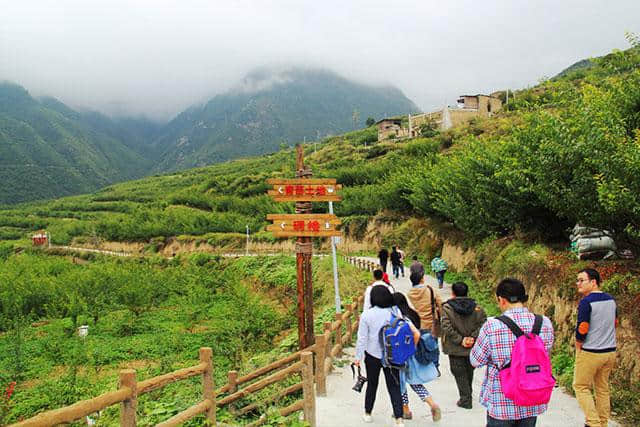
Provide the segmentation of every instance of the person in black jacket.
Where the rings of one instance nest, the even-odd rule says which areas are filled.
[[[382,271],[386,273],[387,271],[387,265],[389,254],[388,250],[385,248],[381,248],[378,254],[378,259],[379,257],[380,264]]]
[[[462,282],[452,284],[452,298],[443,304],[442,323],[443,336],[442,341],[443,352],[449,355],[451,373],[456,381],[460,396],[457,406],[467,409],[472,409],[472,385],[474,368],[470,365],[469,354],[480,329],[486,320],[486,315],[483,309],[473,299],[468,297],[468,286]]]
[[[390,258],[392,266],[392,272],[396,279],[400,278],[399,277],[400,271],[400,267],[402,263],[402,257],[400,253],[397,249],[396,246],[393,246],[391,251]],[[404,276],[404,271],[403,274]]]

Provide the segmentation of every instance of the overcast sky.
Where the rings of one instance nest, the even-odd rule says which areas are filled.
[[[577,0],[359,1],[232,1],[95,0],[3,1],[0,12],[0,80],[9,80],[25,86],[33,95],[52,95],[75,107],[86,107],[113,114],[141,114],[165,120],[191,105],[205,100],[238,84],[246,73],[257,66],[300,66],[325,67],[356,81],[397,86],[423,110],[454,103],[457,94],[480,93],[506,88],[519,88],[535,84],[541,77],[551,76],[580,59],[605,54],[615,48],[627,48],[624,30],[640,33],[640,0]]]

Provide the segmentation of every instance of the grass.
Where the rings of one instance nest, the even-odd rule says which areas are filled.
[[[250,257],[233,260],[202,253],[176,259],[167,264],[162,260],[111,260],[99,258],[78,266],[56,256],[23,254],[10,256],[4,266],[19,269],[24,258],[38,269],[46,269],[60,278],[63,291],[65,283],[79,284],[84,279],[80,272],[85,271],[93,281],[92,271],[110,269],[113,262],[129,265],[134,273],[138,264],[142,274],[148,274],[146,262],[157,262],[155,279],[172,293],[166,300],[157,302],[136,315],[114,298],[97,323],[92,322],[91,312],[81,312],[75,322],[69,315],[55,316],[53,311],[44,316],[26,315],[5,324],[5,332],[0,334],[0,387],[17,380],[16,390],[11,399],[8,413],[0,422],[13,422],[46,409],[54,409],[116,388],[118,370],[129,367],[136,369],[139,380],[197,364],[198,348],[205,346],[213,347],[215,384],[225,384],[227,370],[238,369],[242,374],[275,360],[297,347],[297,333],[293,325],[295,301],[295,258],[290,256]],[[192,405],[200,399],[199,379],[195,378],[150,393],[139,400],[139,425],[153,425]],[[333,314],[333,284],[331,278],[331,259],[314,259],[316,325],[321,325],[325,317]],[[340,262],[341,290],[346,301],[363,287],[364,273]],[[118,417],[117,406],[102,412],[97,425],[116,425]],[[89,324],[89,335],[83,340],[74,333],[78,324]],[[198,285],[206,279],[214,288],[204,295]],[[28,279],[13,291],[39,284]],[[68,270],[74,274],[77,282],[67,282]],[[197,419],[186,425],[201,425],[202,420]],[[261,396],[251,396],[243,402],[250,402]],[[279,385],[264,392],[272,394]],[[231,415],[221,410],[222,419]]]

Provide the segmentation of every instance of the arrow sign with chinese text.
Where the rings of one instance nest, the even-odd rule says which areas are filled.
[[[340,219],[334,215],[330,214],[268,214],[266,218],[274,223],[268,226],[266,230],[271,232],[277,237],[318,237],[341,236],[341,232],[336,230],[336,226],[341,224]]]
[[[336,193],[343,187],[339,184],[336,184],[336,179],[268,179],[266,184],[273,185],[272,189],[268,191],[268,195],[278,202],[305,201],[327,202],[328,201],[340,201],[341,197]]]

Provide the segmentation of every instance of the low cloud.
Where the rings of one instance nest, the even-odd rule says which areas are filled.
[[[488,92],[506,87],[519,88],[536,83],[539,78],[553,75],[574,62],[587,57],[605,54],[615,48],[627,48],[624,30],[640,32],[640,2],[633,0],[602,2],[594,0],[515,2],[510,0],[437,2],[433,1],[359,1],[349,2],[251,1],[217,2],[194,0],[187,2],[140,0],[134,2],[122,0],[87,2],[83,0],[5,2],[0,19],[0,77],[21,84],[35,95],[52,95],[75,107],[93,108],[111,114],[143,114],[164,121],[190,106],[234,87],[252,91],[277,81],[242,80],[250,71],[260,67],[298,66],[327,68],[358,82],[395,85],[425,110],[453,103],[458,94],[466,92]]]

